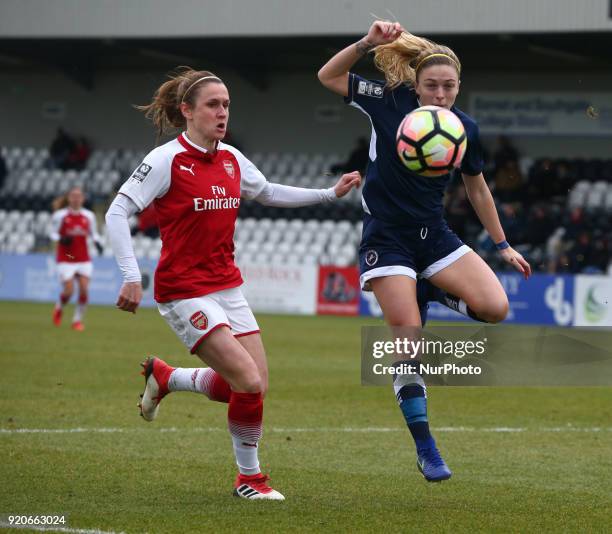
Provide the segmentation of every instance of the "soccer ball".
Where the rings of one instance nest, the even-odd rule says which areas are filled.
[[[409,170],[422,176],[431,177],[446,175],[460,165],[466,150],[467,142],[465,130],[461,121],[452,111],[438,106],[423,106],[409,113],[402,121],[397,131],[396,142],[397,151],[401,161]]]

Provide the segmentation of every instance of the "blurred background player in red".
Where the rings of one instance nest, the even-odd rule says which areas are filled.
[[[83,207],[85,197],[80,187],[74,187],[54,202],[54,211],[51,221],[51,229],[50,238],[57,243],[56,257],[58,273],[62,284],[62,290],[53,312],[53,321],[56,326],[60,326],[62,319],[63,308],[70,300],[74,291],[74,280],[78,282],[79,294],[72,322],[72,329],[79,331],[84,330],[83,319],[88,300],[88,287],[94,269],[89,254],[87,240],[88,236],[92,237],[98,252],[102,253],[102,242],[97,230],[96,218],[93,212]]]
[[[234,230],[241,198],[253,199],[267,206],[294,207],[333,202],[361,184],[361,178],[358,172],[343,175],[334,186],[327,189],[306,189],[269,183],[261,172],[235,147],[221,142],[227,131],[230,100],[228,90],[222,80],[210,72],[183,69],[159,87],[150,105],[142,107],[161,133],[179,128],[186,130],[175,138],[151,151],[121,188],[106,215],[107,229],[116,258],[125,279],[116,304],[121,310],[135,312],[142,298],[141,276],[131,242],[128,218],[154,203],[162,241],[161,257],[155,274],[154,292],[160,313],[188,349],[210,367],[203,368],[173,368],[158,358],[150,357],[144,361],[145,388],[140,406],[143,418],[150,422],[156,417],[160,401],[170,392],[186,391],[204,394],[211,400],[228,403],[228,425],[239,472],[234,484],[234,496],[247,499],[284,500],[284,496],[269,486],[267,476],[260,472],[258,446],[262,433],[263,399],[268,387],[268,366],[258,324],[240,289],[243,279],[234,262]]]

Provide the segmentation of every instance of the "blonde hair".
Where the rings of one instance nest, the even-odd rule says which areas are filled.
[[[181,111],[180,104],[184,102],[191,106],[195,105],[200,88],[209,83],[223,83],[221,79],[209,71],[198,71],[186,66],[176,68],[175,72],[169,74],[169,79],[157,89],[150,104],[141,106],[134,106],[139,110],[145,113],[146,118],[151,119],[157,130],[159,139],[163,134],[186,126],[186,120]]]
[[[374,64],[384,74],[388,87],[392,89],[404,83],[415,86],[418,78],[419,71],[426,67],[434,65],[451,65],[460,76],[461,64],[455,53],[448,47],[404,31],[394,42],[377,46],[374,50]]]

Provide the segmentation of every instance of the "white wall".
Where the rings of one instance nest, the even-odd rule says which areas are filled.
[[[48,0],[0,0],[0,35],[7,37],[155,37],[169,36],[186,37],[192,36],[337,35],[355,34],[366,30],[372,20],[371,13],[383,18],[395,18],[414,31],[421,33],[527,32],[611,30],[612,22],[608,15],[608,0],[438,0],[426,2],[421,0],[200,0]]]
[[[155,139],[153,127],[130,105],[146,103],[163,79],[163,73],[155,72],[107,71],[99,73],[94,92],[88,92],[60,75],[42,71],[35,74],[3,71],[0,75],[0,145],[48,146],[58,126],[63,126],[76,134],[85,134],[100,148],[124,147],[141,149],[153,146]],[[232,99],[230,129],[248,151],[332,152],[347,153],[358,135],[369,135],[370,127],[368,119],[358,111],[343,104],[342,100],[321,87],[314,72],[273,77],[269,91],[261,92],[231,73],[220,73],[228,85]],[[457,105],[465,107],[470,89],[477,90],[607,91],[612,93],[612,74],[518,74],[503,72],[467,72],[463,76],[462,91]],[[525,154],[533,155],[612,157],[611,142],[605,138],[582,138],[553,137],[523,139],[516,141]],[[41,118],[41,106],[47,101],[67,103],[66,121],[50,121]],[[316,106],[332,106],[338,110],[339,123],[320,123],[315,118]]]

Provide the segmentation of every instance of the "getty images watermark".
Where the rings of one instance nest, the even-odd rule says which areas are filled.
[[[482,375],[482,366],[477,364],[459,365],[453,361],[439,364],[432,363],[442,357],[451,357],[462,359],[467,356],[483,356],[486,352],[487,337],[480,340],[453,340],[431,339],[421,336],[419,340],[408,337],[396,337],[391,340],[374,340],[372,344],[372,358],[380,360],[372,365],[372,372],[376,375],[403,375],[408,374],[431,375]],[[379,361],[386,356],[395,359],[391,365]]]
[[[589,329],[506,325],[488,326],[461,326],[414,328],[362,327],[361,376],[363,385],[388,385],[400,375],[419,375],[428,385],[506,385],[511,386],[612,385],[612,330],[603,328]]]

